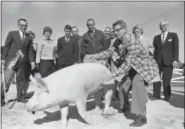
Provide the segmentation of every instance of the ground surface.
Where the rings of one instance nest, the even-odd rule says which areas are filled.
[[[170,104],[162,100],[152,101],[149,100],[147,104],[147,113],[148,123],[143,127],[137,129],[184,129],[183,125],[184,119],[184,83],[174,82],[176,83],[172,83],[172,103]],[[20,103],[16,103],[12,109],[7,108],[13,103],[10,103],[2,108],[2,129],[62,129],[60,111],[58,111],[58,107],[53,108],[45,111],[46,112],[39,112],[34,115],[27,112],[24,107],[24,104]],[[77,111],[76,107],[72,106],[70,108],[69,121],[67,129],[130,129],[129,125],[133,120],[125,118],[124,114],[118,113],[113,116],[105,117],[101,115],[101,112],[94,111],[94,100],[87,102],[87,112],[89,116],[92,120],[94,124],[92,127],[83,123]],[[16,95],[16,89],[15,85],[12,85],[8,94],[8,99],[13,99]],[[117,108],[119,101],[112,103]],[[34,87],[30,87],[29,92],[34,91]],[[152,86],[149,87],[150,95],[152,92]],[[178,77],[175,74],[174,77]]]

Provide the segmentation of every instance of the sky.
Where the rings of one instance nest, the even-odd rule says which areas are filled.
[[[2,2],[2,36],[2,43],[3,45],[9,31],[18,29],[17,24],[17,20],[20,18],[26,18],[28,21],[28,30],[34,31],[36,35],[36,42],[38,42],[43,38],[42,31],[45,26],[50,26],[53,30],[52,37],[56,44],[58,38],[64,36],[64,26],[68,24],[79,28],[79,33],[82,35],[87,31],[86,20],[90,18],[94,18],[96,22],[96,28],[102,30],[107,26],[111,27],[113,22],[117,20],[124,20],[127,24],[129,32],[131,31],[133,26],[137,24],[143,24],[144,31],[144,35],[152,42],[155,35],[160,34],[159,25],[160,20],[165,19],[169,21],[169,31],[178,33],[179,39],[179,59],[184,62],[184,2]]]

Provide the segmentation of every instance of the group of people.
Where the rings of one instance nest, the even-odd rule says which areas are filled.
[[[89,30],[81,37],[78,33],[79,29],[75,26],[66,25],[64,28],[65,35],[63,37],[59,38],[56,45],[51,38],[52,32],[52,28],[48,26],[44,27],[43,32],[43,38],[39,43],[34,43],[35,35],[33,31],[27,31],[28,21],[25,19],[19,19],[18,22],[19,31],[10,31],[6,39],[2,54],[2,61],[6,66],[18,50],[21,50],[24,56],[16,65],[15,70],[16,74],[17,92],[17,102],[26,102],[25,96],[27,92],[29,81],[29,76],[34,69],[38,69],[42,77],[46,77],[55,71],[77,63],[82,63],[86,60],[101,63],[108,67],[112,73],[115,81],[114,89],[118,91],[118,95],[120,99],[120,107],[119,111],[123,112],[127,112],[130,108],[128,97],[128,93],[132,89],[131,113],[136,114],[134,121],[130,126],[141,126],[147,123],[146,112],[146,104],[148,95],[147,88],[148,85],[153,82],[157,76],[162,76],[165,101],[170,102],[171,100],[171,87],[170,85],[173,69],[178,63],[179,47],[179,42],[177,34],[168,31],[168,21],[162,20],[159,25],[161,32],[162,33],[154,37],[153,44],[149,42],[147,38],[143,36],[144,32],[143,27],[140,25],[133,26],[132,33],[127,32],[127,25],[123,20],[119,20],[113,23],[112,27],[106,27],[104,32],[95,28],[95,19],[88,19],[86,23]],[[153,87],[154,91],[153,96],[154,99],[160,99],[161,81],[154,82]]]

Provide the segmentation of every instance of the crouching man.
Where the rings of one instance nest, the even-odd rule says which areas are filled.
[[[121,42],[118,51],[123,51],[125,55],[123,59],[122,63],[119,67],[113,74],[115,80],[120,81],[123,77],[128,76],[128,74],[131,69],[135,71],[135,72],[131,81],[132,81],[132,94],[131,113],[133,113],[137,115],[137,116],[133,123],[129,125],[133,127],[138,127],[143,125],[147,123],[146,114],[146,104],[148,95],[147,90],[147,85],[154,79],[155,79],[158,74],[158,67],[155,61],[148,55],[146,50],[143,47],[139,40],[132,38],[133,36],[132,35],[127,33],[127,26],[125,22],[121,20],[119,20],[113,23],[113,25],[114,33]],[[97,60],[101,60],[106,59],[113,56],[116,50],[117,51],[114,46],[113,46],[108,49],[108,50],[98,53],[99,54],[88,55],[84,58],[92,58]]]

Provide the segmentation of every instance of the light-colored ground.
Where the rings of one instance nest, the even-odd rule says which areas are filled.
[[[20,103],[16,103],[12,109],[7,108],[13,103],[9,103],[9,104],[3,107],[2,110],[2,129],[62,129],[60,112],[58,111],[58,107],[53,108],[48,110],[47,109],[45,113],[43,112],[39,112],[34,115],[31,114],[26,111],[24,107],[24,104]],[[177,108],[165,102],[165,101],[160,100],[158,101],[148,101],[147,106],[147,113],[148,123],[144,126],[137,129],[184,129],[183,125],[184,117],[184,109],[180,108]],[[94,124],[95,125],[91,126],[84,124],[81,120],[80,116],[79,116],[75,107],[71,107],[70,109],[68,127],[65,129],[130,129],[129,124],[134,120],[130,120],[126,118],[123,114],[117,113],[117,114],[113,116],[105,117],[101,115],[101,112],[96,112],[93,108],[93,102],[88,102],[87,107],[88,111],[87,112],[89,116],[92,120]],[[16,96],[16,92],[15,85],[12,85],[8,94],[8,99],[12,99]],[[30,87],[30,91],[34,91],[34,88]]]

